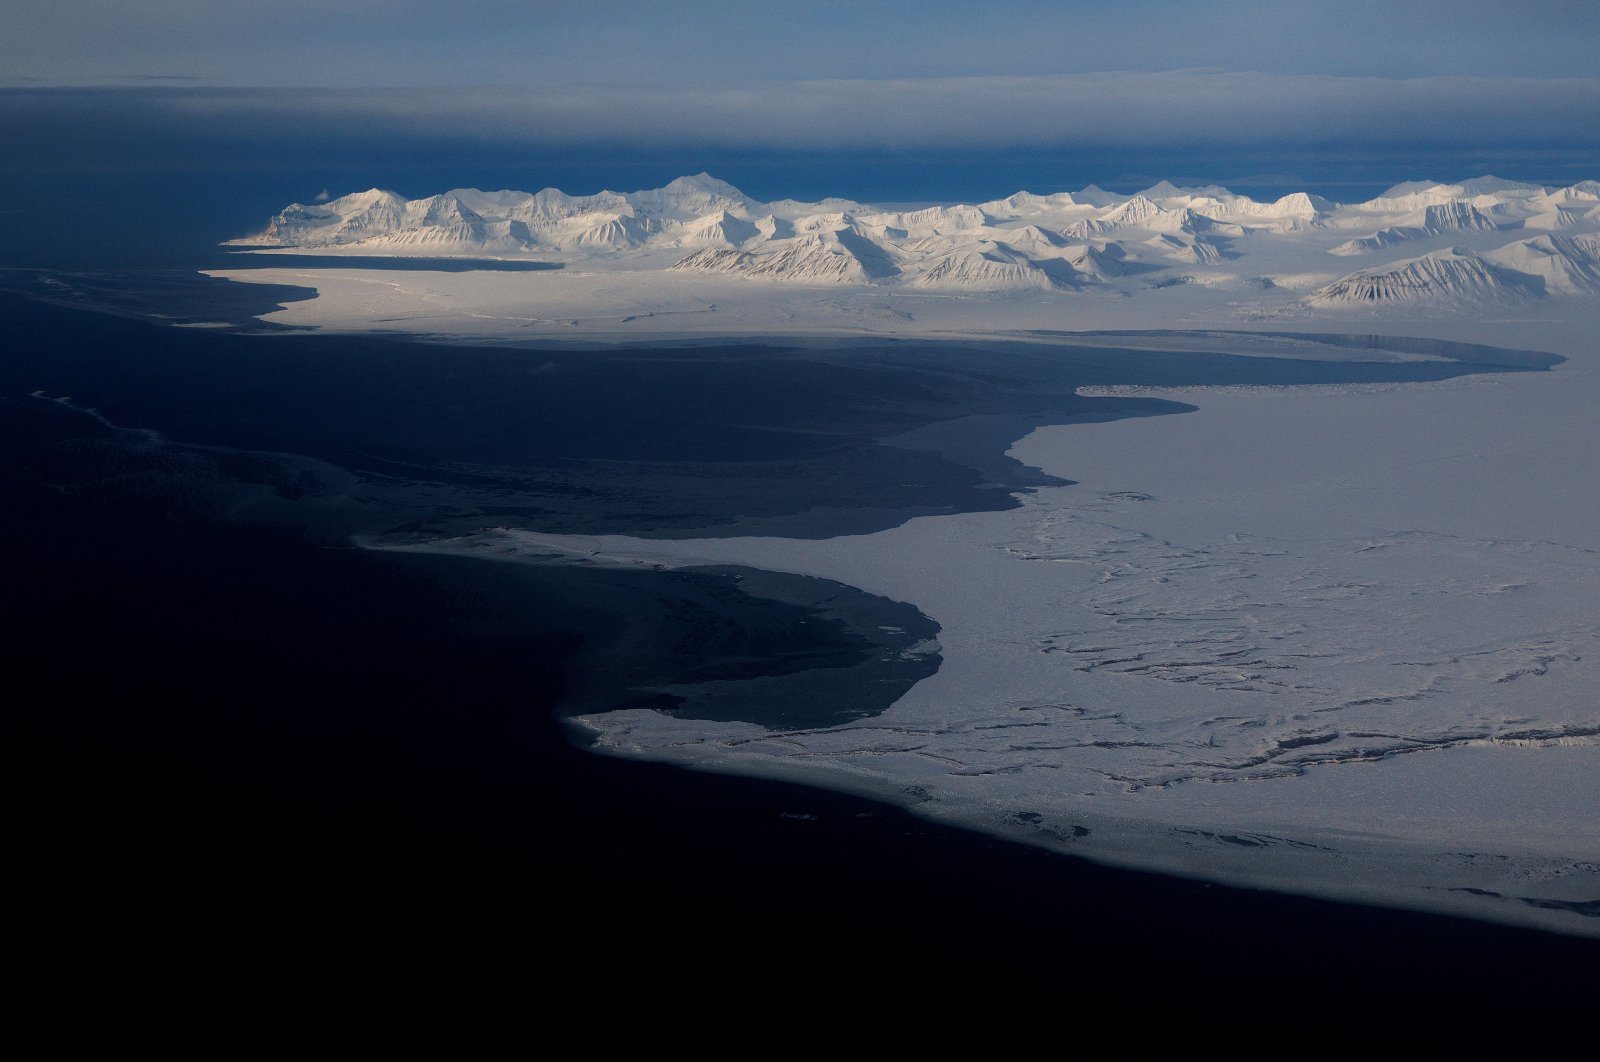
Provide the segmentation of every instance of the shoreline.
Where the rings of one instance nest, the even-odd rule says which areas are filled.
[[[1114,861],[1165,871],[1213,872],[1227,880],[1371,901],[1380,900],[1421,910],[1442,910],[1591,937],[1600,932],[1590,910],[1600,885],[1600,847],[1590,835],[1569,836],[1562,826],[1593,821],[1583,808],[1600,806],[1590,778],[1580,771],[1556,788],[1565,800],[1543,794],[1537,780],[1540,763],[1585,762],[1594,755],[1593,726],[1585,730],[1583,700],[1593,632],[1582,622],[1584,589],[1574,586],[1562,546],[1552,544],[1522,546],[1521,536],[1555,535],[1559,542],[1580,534],[1586,525],[1581,500],[1562,505],[1541,497],[1521,505],[1498,518],[1508,541],[1501,547],[1527,559],[1516,562],[1541,596],[1526,597],[1530,588],[1497,600],[1493,608],[1511,607],[1551,627],[1545,638],[1559,637],[1556,669],[1527,668],[1512,661],[1522,650],[1515,644],[1478,646],[1476,651],[1489,669],[1447,668],[1438,675],[1463,697],[1459,718],[1422,716],[1415,737],[1403,729],[1386,743],[1375,743],[1360,721],[1339,726],[1339,716],[1303,716],[1305,724],[1268,724],[1284,751],[1275,771],[1281,780],[1243,781],[1208,790],[1211,795],[1192,807],[1205,787],[1162,809],[1158,799],[1141,818],[1131,809],[1118,816],[1110,806],[1094,810],[1109,794],[1088,770],[1079,782],[1101,798],[1054,803],[1029,795],[1029,786],[991,786],[986,797],[975,791],[964,795],[959,774],[970,773],[1001,778],[1004,771],[1029,767],[1029,757],[1008,753],[1003,745],[977,744],[976,739],[947,732],[940,724],[959,703],[963,714],[988,726],[1024,725],[1017,706],[1039,718],[1037,707],[1062,680],[1042,671],[1038,689],[994,692],[984,670],[975,672],[971,683],[950,685],[963,668],[949,669],[961,659],[949,651],[995,652],[1001,644],[967,624],[953,622],[972,611],[970,588],[928,598],[928,586],[916,581],[913,569],[897,574],[894,557],[927,553],[928,563],[951,572],[978,562],[983,552],[954,552],[944,544],[967,541],[1006,544],[1017,531],[996,531],[996,524],[1029,526],[1027,510],[918,520],[893,531],[852,539],[815,542],[775,539],[668,540],[618,537],[585,539],[585,549],[653,564],[735,562],[831,577],[914,602],[946,628],[947,666],[936,679],[920,685],[883,722],[878,736],[810,735],[806,753],[796,755],[776,741],[741,731],[692,730],[639,717],[624,721],[613,717],[589,721],[618,752],[746,774],[805,779],[813,773],[820,783],[861,790],[905,804],[923,799],[918,795],[907,798],[907,786],[928,789],[934,779],[946,787],[939,798],[960,809],[949,814],[966,826],[1014,834],[1011,815],[1027,815],[1063,836],[1096,817],[1110,815],[1109,821],[1168,822],[1154,830],[1154,848],[1146,850],[1137,836],[1110,845],[1105,854]],[[1548,388],[1537,375],[1517,378],[1472,377],[1430,386],[1360,387],[1263,392],[1251,389],[1220,389],[1203,400],[1214,412],[1219,406],[1265,418],[1256,430],[1267,433],[1303,423],[1314,402],[1328,424],[1324,445],[1345,446],[1349,431],[1340,418],[1369,408],[1386,425],[1402,425],[1419,414],[1396,416],[1391,407],[1424,412],[1446,455],[1462,444],[1451,441],[1441,416],[1460,422],[1457,406],[1493,408],[1512,393],[1542,394]],[[1427,653],[1453,637],[1449,623],[1467,623],[1466,636],[1477,626],[1474,611],[1490,606],[1471,604],[1484,591],[1495,601],[1501,578],[1493,550],[1478,559],[1453,560],[1449,519],[1471,519],[1470,509],[1460,516],[1420,495],[1437,531],[1432,537],[1397,534],[1385,551],[1406,564],[1428,561],[1416,591],[1428,595],[1430,581],[1452,589],[1466,611],[1429,636],[1396,639],[1391,654]],[[1240,528],[1237,515],[1224,512],[1197,521],[1189,503],[1176,497],[1163,504],[1159,488],[1155,498],[1120,499],[1110,487],[1130,485],[1122,472],[1109,482],[1100,476],[1079,486],[1049,489],[1046,494],[1063,496],[1089,490],[1068,520],[1112,521],[1119,527],[1137,515],[1170,511],[1171,525],[1150,528],[1159,536],[1172,535],[1182,528],[1218,535]],[[1082,434],[1088,430],[1112,440],[1096,453],[1117,468],[1133,434],[1188,434],[1201,423],[1191,416],[1138,423],[1123,421],[1094,426],[1080,424],[1044,428],[1016,447],[1017,456],[1034,467],[1053,468],[1035,441],[1050,435],[1072,445],[1075,463],[1056,470],[1083,470]],[[1320,877],[1306,878],[1307,865],[1283,864],[1283,852],[1264,859],[1243,852],[1252,845],[1222,840],[1203,855],[1196,852],[1194,834],[1208,824],[1227,823],[1211,832],[1241,831],[1266,836],[1266,847],[1277,843],[1335,848],[1349,881],[1332,883]],[[1234,797],[1259,784],[1285,798],[1301,784],[1292,777],[1308,771],[1320,778],[1335,777],[1352,785],[1330,789],[1325,781],[1304,784],[1327,798],[1326,809],[1309,804],[1288,818],[1261,815],[1240,804],[1212,799],[1225,791]],[[1292,557],[1293,551],[1338,545],[1337,527],[1309,515],[1286,526],[1276,502],[1261,514],[1284,526],[1265,526],[1255,534],[1296,537],[1263,539],[1253,548]],[[1317,820],[1341,807],[1359,822],[1383,823],[1388,807],[1403,807],[1412,801],[1461,807],[1455,827],[1426,826],[1426,810],[1418,810],[1416,823],[1328,831]],[[1486,715],[1504,681],[1530,681],[1543,683],[1539,696],[1553,698],[1550,723],[1530,722],[1529,716]],[[1008,560],[1003,555],[972,583],[1005,588],[1016,599],[1021,586],[1003,581]],[[1402,596],[1378,607],[1406,609],[1407,581],[1417,580],[1402,567],[1376,585],[1394,585]],[[1005,620],[1005,643],[1027,639],[1030,619],[1026,608]],[[1142,459],[1157,469],[1163,453],[1214,448],[1191,441],[1177,447],[1153,442]],[[1108,701],[1095,711],[1111,712],[1124,703],[1117,691],[1124,683],[1113,666],[1106,672]],[[1193,568],[1209,547],[1176,551],[1172,579]],[[1353,704],[1360,701],[1361,682],[1385,682],[1382,657],[1369,676],[1334,680],[1351,685]],[[1349,547],[1352,560],[1371,556],[1374,532],[1363,527]],[[1102,725],[1087,736],[1115,743],[1139,736]],[[943,769],[921,758],[920,745],[956,758]],[[1031,543],[1033,553],[1071,557],[1070,538],[1046,551]],[[1373,475],[1393,477],[1380,449],[1373,452]],[[1390,782],[1370,796],[1351,772],[1363,779],[1388,778]],[[975,712],[972,696],[991,696],[1000,702],[990,712]],[[1143,782],[1160,788],[1182,779],[1146,773]],[[1228,583],[1198,583],[1194,590],[1209,594],[1225,592]],[[543,547],[560,544],[562,536],[529,536],[530,543]],[[1406,883],[1391,886],[1384,883],[1384,870],[1401,871]],[[1568,429],[1561,420],[1547,426],[1549,437],[1561,440]],[[1582,417],[1582,400],[1573,394],[1566,417]],[[1175,583],[1172,606],[1183,612],[1185,591]],[[1494,419],[1479,414],[1467,420],[1493,431]],[[1217,492],[1220,486],[1203,480],[1189,493]],[[1411,505],[1403,489],[1395,493],[1389,507]],[[1090,847],[1106,846],[1115,827],[1103,831]],[[1428,526],[1399,521],[1379,507],[1373,515],[1395,519],[1397,527]],[[1115,546],[1116,563],[1126,563],[1128,543]],[[1392,866],[1385,865],[1385,853],[1410,852]],[[1194,392],[1159,391],[1169,398],[1199,398]],[[1419,452],[1408,462],[1421,470],[1431,467]],[[1438,765],[1449,762],[1462,770],[1460,781]],[[1369,428],[1366,433],[1376,440],[1396,428]],[[1171,692],[1181,697],[1201,687],[1175,685]],[[1006,657],[1013,671],[1028,658],[1014,654]],[[1213,729],[1202,727],[1194,740],[1203,746]],[[1071,679],[1076,689],[1090,679],[1079,670]],[[1506,618],[1509,629],[1522,629],[1528,620]],[[1029,504],[1043,503],[1040,514],[1052,512],[1051,504],[1036,496]],[[1286,578],[1292,576],[1297,562],[1284,560]],[[1396,664],[1420,658],[1396,654]],[[1534,479],[1523,490],[1538,490],[1542,483]],[[1516,892],[1519,874],[1530,884]],[[1408,778],[1424,788],[1410,793]],[[1545,753],[1519,746],[1549,746]],[[997,803],[1015,810],[1003,813],[994,810]],[[1378,642],[1361,653],[1383,651]],[[1080,698],[1068,689],[1056,696]],[[950,686],[946,693],[932,693],[937,686]],[[1170,825],[1178,820],[1188,823],[1182,830]],[[935,529],[941,523],[953,525],[947,532]],[[1146,695],[1162,692],[1146,684]],[[1277,579],[1268,565],[1262,575]],[[1226,711],[1221,700],[1211,712]],[[1504,774],[1513,763],[1524,766]],[[1175,709],[1182,702],[1166,698]]]
[[[1461,921],[1600,945],[1600,908],[1589,889],[1572,899],[1517,895],[1502,890],[1507,876],[1503,870],[1453,885],[1438,885],[1437,864],[1451,846],[1335,829],[1303,831],[1266,816],[1220,823],[1200,816],[1177,822],[1077,810],[1053,819],[1006,812],[979,802],[969,807],[884,778],[837,768],[837,774],[820,774],[815,767],[762,763],[622,747],[614,734],[580,718],[571,720],[582,748],[629,763],[649,763],[728,778],[789,784],[879,804],[936,826],[1089,863],[1097,867],[1191,884],[1270,894],[1306,902]],[[1262,865],[1259,851],[1278,845],[1338,854],[1329,861],[1334,875],[1355,875],[1354,880],[1333,884],[1325,880],[1308,882],[1303,865]],[[1459,853],[1459,859],[1486,858],[1534,866],[1549,864],[1576,869],[1589,881],[1600,871],[1600,864],[1534,847],[1502,846],[1486,857]],[[1216,856],[1237,848],[1237,858],[1225,862]],[[1193,851],[1204,846],[1209,854],[1197,861]],[[1580,764],[1571,777],[1580,777],[1587,764]]]
[[[1403,794],[1420,761],[1411,756],[1346,767],[1309,768],[1318,778],[1272,783],[1237,781],[1202,788],[1240,798],[1225,811],[1191,803],[1140,805],[1106,799],[1062,803],[1042,794],[964,792],[960,774],[989,774],[957,763],[954,772],[905,769],[901,749],[928,743],[933,732],[893,711],[826,730],[843,741],[835,752],[818,746],[819,759],[781,754],[796,741],[812,744],[824,731],[770,729],[756,722],[712,724],[647,717],[656,713],[625,707],[602,715],[561,713],[584,749],[628,762],[651,762],[723,776],[792,783],[879,802],[940,825],[1083,859],[1114,868],[1327,901],[1383,907],[1431,916],[1450,916],[1586,939],[1600,938],[1600,924],[1583,884],[1600,882],[1600,860],[1588,862],[1570,846],[1500,841],[1436,833],[1409,837],[1366,826],[1335,827],[1262,811],[1288,795],[1248,797],[1254,786],[1315,785],[1337,805],[1351,796],[1348,787],[1327,788],[1330,777],[1360,788],[1388,776],[1379,793]],[[702,565],[701,558],[677,556],[680,543],[638,543],[647,551],[625,556],[609,541],[600,550],[615,557],[612,563]],[[1592,743],[1562,751],[1572,786],[1588,781],[1582,769],[1596,751]],[[848,731],[871,735],[866,759],[845,754],[853,746]],[[559,548],[561,536],[526,535],[525,549]],[[1427,774],[1443,783],[1456,771],[1432,761]],[[1527,876],[1529,895],[1506,892],[1509,882]],[[888,767],[871,766],[875,756],[892,761]],[[1359,780],[1340,772],[1364,772]]]
[[[1593,943],[1600,935],[1591,902],[1501,892],[1507,869],[1492,867],[1473,876],[1457,868],[1454,884],[1442,885],[1440,857],[1450,849],[1419,839],[1348,830],[1298,827],[1267,814],[1226,820],[1191,808],[1183,818],[1142,818],[1111,808],[1019,815],[980,799],[976,802],[839,763],[819,771],[815,764],[777,759],[750,760],[737,754],[738,745],[806,738],[814,729],[772,728],[770,720],[726,719],[721,725],[730,747],[711,757],[691,743],[629,747],[627,716],[656,710],[619,706],[597,716],[562,704],[553,715],[574,749],[631,766],[652,765],[740,783],[792,786],[817,795],[797,801],[801,809],[783,812],[803,824],[816,816],[802,805],[837,800],[866,802],[973,839],[963,844],[1016,844],[1098,867],[1102,873],[1147,875],[1181,889],[1228,888],[1243,896],[1263,891],[1286,901],[1346,908],[1357,918],[1463,919],[1472,924]],[[419,559],[433,557],[468,562],[519,563],[503,553],[494,557],[481,544],[447,543],[377,548]],[[1510,858],[1528,868],[1552,861],[1547,847],[1497,846],[1492,859]],[[631,658],[625,644],[614,642],[598,648],[589,665],[610,668]],[[607,563],[659,576],[665,555],[610,559]],[[1303,853],[1314,849],[1326,863],[1323,877],[1308,884]],[[560,545],[558,536],[527,535],[540,550]],[[691,716],[667,725],[669,730],[693,729],[705,723]],[[1595,878],[1600,868],[1566,860],[1581,877]],[[870,716],[824,726],[878,727]],[[798,675],[803,684],[823,673],[815,671]],[[692,563],[680,571],[694,573],[705,569]],[[1382,762],[1354,770],[1385,770]],[[1208,852],[1196,860],[1197,844]],[[1242,793],[1251,783],[1233,784]],[[587,543],[578,551],[592,556]]]
[[[1037,480],[1041,477],[1050,478],[1055,484],[1033,482],[1028,489],[1033,493],[1024,493],[1024,497],[1037,497],[1038,491],[1075,491],[1086,494],[1095,505],[1135,505],[1139,507],[1156,506],[1149,512],[1155,512],[1164,502],[1157,496],[1145,502],[1135,502],[1130,499],[1114,499],[1112,486],[1120,488],[1126,485],[1111,485],[1107,483],[1086,483],[1082,486],[1067,486],[1066,475],[1077,475],[1072,464],[1052,470],[1050,465],[1032,461],[1021,451],[1013,447],[1014,456],[1006,457],[1000,465],[990,461],[984,461],[984,465],[989,465],[990,476],[997,469],[1004,473],[1007,468],[1011,473],[1022,474],[1018,470],[1025,470]],[[1079,417],[1069,428],[1070,432],[1110,432],[1114,433],[1131,432],[1138,433],[1140,438],[1154,425],[1162,425],[1187,424],[1194,419],[1194,414],[1187,414],[1183,417],[1143,417],[1137,421],[1129,421],[1125,419],[1096,419],[1096,417]],[[1380,366],[1349,366],[1349,368],[1332,369],[1334,376],[1375,376],[1385,380],[1391,377],[1398,379],[1420,373],[1429,376],[1454,376],[1453,371],[1445,371],[1445,366],[1429,365],[1429,363],[1416,363],[1416,365]],[[957,430],[948,438],[942,437],[939,425],[949,425],[949,419],[933,419],[934,429],[924,435],[940,438],[917,438],[924,443],[935,441],[945,448],[941,453],[956,454],[967,462],[971,455],[956,453],[969,443],[979,449],[987,445],[986,429],[982,430],[982,424],[969,425],[976,431],[969,439],[964,430]],[[1159,382],[1163,379],[1175,379],[1186,381],[1197,374],[1202,374],[1206,367],[1212,364],[1190,366],[1163,355],[1143,364],[1156,367],[1146,372],[1146,376]],[[986,520],[997,517],[1018,518],[1025,517],[1030,518],[1034,515],[1027,505],[1009,505],[1000,509],[978,509],[968,510],[963,517],[939,518],[939,520]],[[1289,379],[1294,379],[1310,369],[1296,369],[1292,371],[1286,366],[1268,361],[1249,360],[1244,363],[1229,361],[1227,365],[1234,366],[1234,370],[1241,374],[1245,368],[1256,369],[1260,371],[1271,371]],[[129,422],[125,409],[118,409],[118,401],[115,395],[96,397],[93,392],[83,392],[75,386],[73,392],[82,393],[84,401],[91,401],[114,421],[121,422]],[[182,422],[171,419],[177,414],[165,413],[168,418],[164,423],[160,417],[140,417],[134,421],[138,424],[151,424],[179,438],[192,438],[195,434],[191,427],[182,427]],[[919,609],[922,604],[915,595],[902,595],[893,591],[888,587],[878,587],[869,581],[857,582],[850,579],[836,579],[846,585],[858,585],[867,592],[874,593],[891,600],[910,601],[917,604]],[[1473,381],[1489,381],[1496,387],[1500,387],[1506,381],[1528,381],[1528,379],[1550,379],[1539,373],[1500,373],[1487,376],[1472,374]],[[1037,814],[1043,822],[1043,828],[1054,828],[1052,824],[1059,817],[1067,825],[1074,824],[1075,820],[1072,816],[1057,816],[1047,808],[1040,809],[1019,805],[1005,813],[1010,815],[1012,810],[1018,814]],[[799,545],[790,545],[785,549],[811,549],[818,550],[841,549],[852,544],[833,537],[826,539],[798,539]],[[259,401],[258,397],[252,393],[242,392],[243,397],[227,397],[227,401],[235,404],[227,407],[227,421],[219,417],[218,422],[235,422],[241,409],[251,409],[248,405],[239,405],[248,401]],[[407,502],[412,505],[427,504],[434,504],[433,498],[454,499],[454,494],[444,494],[439,492],[446,488],[436,484],[427,486],[427,490]],[[297,364],[285,359],[286,347],[281,347],[274,341],[274,348],[267,359],[279,371],[291,373]],[[651,539],[648,550],[700,549],[691,545],[684,545],[672,536],[662,539]],[[946,628],[941,633],[941,645],[960,647],[964,636],[960,630]],[[360,350],[364,357],[370,357],[375,352],[381,352],[388,349],[380,344],[361,344],[349,350]],[[949,609],[922,609],[937,622],[943,622],[950,610]],[[419,358],[415,361],[402,361],[407,365],[422,366],[417,371],[433,371],[429,368],[430,358]],[[174,333],[162,333],[162,358],[171,358],[171,344],[166,340],[166,336],[173,336]],[[483,510],[477,510],[477,515],[466,507],[462,507],[462,518],[473,520],[483,520]],[[626,365],[619,360],[617,371],[625,371],[632,374],[637,369],[638,361],[627,361]],[[729,362],[722,359],[739,353],[735,352],[723,352],[723,356],[709,365],[720,371]],[[41,365],[53,371],[61,371],[61,357],[53,361],[42,361]],[[1113,366],[1096,366],[1091,359],[1090,364],[1095,373],[1109,373],[1118,369]],[[782,367],[781,361],[772,361],[756,367],[764,370],[778,366],[774,371],[788,371]],[[198,353],[196,363],[200,366],[200,359],[208,355],[214,358],[213,347],[207,346]],[[1191,452],[1194,446],[1170,446],[1167,453],[1183,453],[1189,448]],[[315,350],[330,350],[328,338],[315,342]],[[292,453],[299,453],[301,446],[285,443],[279,448]],[[980,540],[998,544],[1006,544],[1005,536],[998,540],[991,537],[978,536]],[[340,489],[374,489],[369,480],[359,485]],[[968,469],[972,477],[979,481],[985,476],[982,470]],[[981,603],[984,598],[966,594],[966,599],[972,603]],[[726,538],[725,545],[717,549],[731,549],[737,542]],[[929,525],[934,522],[923,518],[921,522],[911,521],[917,527]],[[680,365],[683,352],[677,352],[671,365]],[[901,750],[891,750],[887,761],[901,754]],[[674,720],[674,725],[686,725],[694,720]],[[426,525],[427,521],[434,520],[438,517],[422,517],[418,519]],[[1400,393],[1407,389],[1404,383],[1393,389]],[[714,557],[698,559],[712,561],[712,563],[724,563]],[[861,481],[867,486],[872,485],[872,478],[868,477]],[[950,677],[941,669],[940,682]],[[235,358],[234,364],[229,368],[235,368],[243,362]],[[415,533],[426,534],[427,530],[425,525]],[[543,383],[545,377],[533,377],[534,381]],[[934,449],[924,449],[919,453],[934,453]],[[172,364],[180,367],[185,364],[180,360]],[[190,402],[189,408],[204,408]],[[241,347],[235,353],[245,353],[245,347]],[[304,391],[304,381],[296,381],[301,387]],[[123,353],[123,358],[128,361],[129,353]],[[899,522],[896,528],[909,526]],[[920,688],[927,683],[919,683],[914,689]],[[874,474],[882,478],[882,470]],[[206,421],[196,421],[203,427]],[[998,416],[998,414],[984,414],[984,416]],[[951,571],[960,571],[959,565]],[[1004,803],[1010,800],[1010,796],[1006,796]],[[1427,390],[1427,385],[1422,385],[1422,390]],[[915,779],[909,784],[919,784]],[[102,387],[106,387],[106,382],[101,381]],[[666,365],[667,361],[661,360],[662,365]],[[985,720],[978,720],[980,726]],[[1045,429],[1047,433],[1055,429]],[[966,467],[957,463],[956,467]],[[718,467],[718,472],[722,472],[722,467]],[[995,731],[995,733],[1005,733],[1005,731]],[[1219,849],[1219,851],[1229,851],[1229,849]],[[193,342],[202,342],[199,338]],[[1485,390],[1482,386],[1476,390]],[[1212,401],[1208,397],[1208,406]],[[328,456],[324,450],[322,456]],[[435,491],[431,495],[426,491]],[[1006,513],[1011,513],[1010,517],[1006,517]],[[236,337],[232,342],[238,342]],[[190,380],[190,386],[195,384]],[[208,345],[212,341],[205,341]],[[427,352],[432,357],[432,352]]]

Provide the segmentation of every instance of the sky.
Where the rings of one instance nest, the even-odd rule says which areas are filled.
[[[0,73],[12,84],[120,84],[155,78],[195,79],[208,85],[317,87],[537,85],[741,85],[774,81],[861,80],[1028,76],[1201,68],[1291,75],[1402,78],[1462,75],[1547,78],[1596,76],[1599,15],[1586,0],[1545,0],[1532,4],[1459,0],[1330,0],[1312,5],[1266,0],[1003,0],[978,5],[967,0],[688,0],[553,2],[498,0],[123,0],[9,0],[0,14]]]
[[[998,195],[1044,181],[1115,183],[1117,176],[1276,177],[1460,179],[1492,168],[1548,183],[1600,173],[1600,4],[1554,0],[1528,6],[1477,0],[1336,0],[1313,5],[1253,0],[999,0],[984,4],[944,0],[563,2],[396,0],[10,0],[0,8],[0,141],[0,170],[197,168],[253,170],[301,162],[351,177],[398,173],[408,164],[478,179],[534,169],[589,190],[702,169],[768,184],[753,193],[915,199],[986,190]]]

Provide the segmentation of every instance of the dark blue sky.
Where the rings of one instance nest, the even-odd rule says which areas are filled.
[[[9,0],[0,13],[0,71],[15,83],[90,84],[153,76],[195,78],[214,85],[350,87],[615,84],[638,85],[743,85],[771,81],[915,79],[1206,69],[1387,78],[1469,75],[1536,78],[1596,76],[1600,15],[1588,0],[1549,0],[1528,4],[1466,0],[1335,0],[1316,4],[1261,0],[821,0],[452,0],[139,0]]]
[[[1114,2],[760,2],[600,3],[404,0],[144,0],[8,0],[0,15],[0,190],[47,189],[68,180],[113,190],[129,174],[182,195],[185,185],[258,224],[264,205],[380,184],[414,196],[463,185],[629,190],[705,169],[762,198],[846,196],[878,202],[971,199],[1163,178],[1230,182],[1247,192],[1303,186],[1344,199],[1405,179],[1458,179],[1487,172],[1553,184],[1600,176],[1600,5],[1358,0],[1310,5],[1252,0],[1118,0]]]

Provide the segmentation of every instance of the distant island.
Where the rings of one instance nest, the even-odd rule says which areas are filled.
[[[703,172],[652,190],[573,196],[555,189],[532,192],[458,189],[414,201],[377,188],[317,203],[289,205],[260,232],[229,245],[261,251],[364,257],[544,259],[587,269],[711,274],[760,281],[950,293],[1121,293],[1183,283],[1230,291],[1277,291],[1302,307],[1441,306],[1483,302],[1510,303],[1600,292],[1600,181],[1553,188],[1485,176],[1457,183],[1407,182],[1365,202],[1343,205],[1301,191],[1264,203],[1217,186],[1179,187],[1165,181],[1128,196],[1090,186],[1075,192],[1017,194],[988,202],[887,209],[846,200],[760,202]]]

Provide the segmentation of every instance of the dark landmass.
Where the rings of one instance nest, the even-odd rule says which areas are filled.
[[[564,563],[496,562],[467,557],[417,553],[396,555],[405,569],[424,576],[461,600],[455,623],[464,630],[558,640],[564,694],[556,708],[563,717],[632,708],[649,708],[682,718],[753,722],[775,731],[838,725],[884,711],[917,682],[939,670],[939,654],[918,648],[938,634],[939,626],[914,607],[829,580],[728,565],[649,570]]]
[[[1035,425],[1175,413],[1191,407],[1161,399],[1080,397],[1079,386],[1394,382],[1440,380],[1468,373],[1538,370],[1561,361],[1556,357],[1488,359],[1469,347],[1464,362],[1326,362],[1114,347],[904,342],[821,349],[752,345],[572,351],[436,346],[385,338],[173,329],[0,295],[10,350],[0,369],[0,394],[67,395],[118,425],[151,429],[190,445],[296,454],[356,475],[360,506],[410,511],[410,531],[444,535],[517,520],[546,531],[676,537],[762,533],[814,538],[873,532],[921,515],[1007,509],[1019,504],[1013,495],[1058,482],[1005,456],[1005,448]],[[229,298],[262,300],[272,295],[227,296],[207,281],[204,314]],[[418,513],[419,487],[431,502]]]
[[[34,303],[178,326],[231,325],[257,333],[304,330],[258,320],[260,316],[282,308],[288,303],[316,298],[315,288],[285,285],[243,285],[211,277],[191,269],[85,270],[0,269],[0,293],[21,297]],[[41,328],[41,322],[30,314],[18,319],[12,315],[19,305],[9,299],[0,320],[30,328]]]

